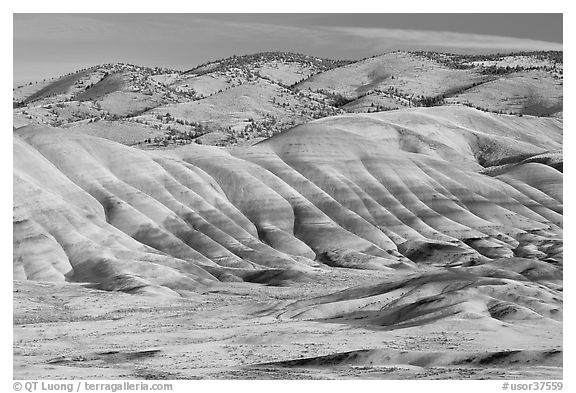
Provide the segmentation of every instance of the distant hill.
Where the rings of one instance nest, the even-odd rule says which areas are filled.
[[[434,106],[452,103],[461,103],[481,110],[500,113],[541,115],[550,116],[562,111],[562,96],[563,69],[561,52],[535,52],[505,55],[451,55],[432,52],[392,52],[359,61],[316,75],[297,85],[295,89],[318,92],[328,97],[336,95],[344,97],[349,108],[364,108],[368,111],[392,109],[395,105],[412,106]],[[370,107],[353,101],[367,98],[371,103]]]
[[[17,87],[13,90],[14,126],[41,124],[74,129],[89,123],[91,132],[96,132],[100,120],[133,123],[132,129],[145,130],[130,133],[128,138],[119,136],[113,139],[131,144],[140,142],[143,147],[162,147],[176,143],[199,143],[219,145],[251,144],[299,124],[324,117],[347,113],[368,113],[395,110],[402,108],[463,104],[483,111],[504,114],[563,117],[563,52],[532,52],[486,55],[459,55],[430,52],[412,52],[396,51],[356,61],[324,59],[308,55],[280,52],[266,52],[243,56],[235,56],[206,63],[185,71],[144,67],[128,64],[107,64],[84,69],[55,79]],[[139,136],[150,136],[137,141]],[[101,135],[111,135],[107,130]]]
[[[241,69],[250,70],[264,77],[268,77],[270,80],[288,85],[312,75],[345,65],[354,62],[351,60],[336,60],[316,57],[308,55],[285,52],[264,52],[255,54],[240,56],[234,56],[224,59],[206,63],[185,72],[185,74],[202,75],[210,73],[221,72],[225,73],[233,69]]]

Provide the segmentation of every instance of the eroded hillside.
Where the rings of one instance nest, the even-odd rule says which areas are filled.
[[[355,61],[338,61],[282,52],[269,52],[218,60],[184,71],[123,64],[105,64],[14,89],[13,182],[14,378],[135,378],[139,379],[250,378],[312,379],[319,378],[413,378],[542,379],[562,377],[563,266],[563,52],[528,52],[511,54],[475,55],[398,51]]]
[[[143,125],[133,128],[126,122],[107,120],[105,130],[87,127],[82,131],[37,124],[14,129],[13,223],[14,313],[15,333],[14,372],[16,377],[155,378],[561,378],[562,370],[563,270],[562,121],[556,118],[494,114],[459,105],[358,114],[346,114],[314,120],[250,146],[215,147],[195,143],[159,149],[142,149],[113,141],[115,132],[147,135]],[[54,339],[64,342],[54,350]]]
[[[317,263],[364,269],[412,269],[420,262],[445,266],[475,265],[496,258],[519,256],[558,261],[562,243],[562,173],[553,167],[537,161],[521,162],[502,167],[491,176],[481,172],[488,163],[519,155],[533,156],[562,149],[562,123],[553,119],[490,115],[463,107],[412,110],[366,115],[348,115],[322,119],[297,128],[253,146],[226,149],[193,144],[165,151],[143,151],[103,139],[40,126],[20,128],[14,132],[15,277],[22,279],[88,281],[130,290],[119,276],[126,275],[140,288],[148,284],[174,290],[191,290],[200,283],[220,277],[242,277],[252,269],[286,269],[310,274]]]

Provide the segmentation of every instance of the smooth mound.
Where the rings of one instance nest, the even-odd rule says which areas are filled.
[[[264,364],[285,367],[322,367],[371,365],[386,366],[412,366],[425,368],[453,366],[516,367],[525,366],[534,363],[547,367],[562,367],[562,351],[557,350],[539,351],[509,351],[478,353],[430,352],[406,351],[389,351],[378,349],[376,350],[360,350],[318,357],[293,360]]]
[[[562,131],[559,120],[491,115],[463,107],[444,107],[365,115],[348,115],[322,119],[293,129],[251,147],[228,150],[207,146],[191,145],[164,151],[143,151],[85,134],[38,126],[17,129],[14,138],[14,270],[16,279],[93,282],[106,289],[165,288],[172,292],[193,290],[216,280],[261,281],[263,276],[246,274],[251,270],[274,270],[282,277],[280,272],[290,270],[308,275],[320,266],[383,270],[412,269],[420,264],[450,266],[482,264],[498,258],[523,257],[561,262],[562,229],[561,172],[540,163],[537,171],[517,168],[495,177],[481,173],[483,163],[514,155],[542,153],[561,149]]]
[[[561,270],[554,268],[550,269],[546,263],[515,272],[505,263],[494,265],[490,263],[477,267],[443,270],[426,273],[419,273],[398,280],[367,287],[358,287],[323,297],[297,302],[286,307],[278,316],[285,318],[311,319],[358,325],[374,328],[397,329],[426,325],[446,318],[456,323],[473,324],[480,329],[497,328],[511,324],[535,320],[550,326],[562,321],[562,293],[541,284],[544,279],[561,279]]]

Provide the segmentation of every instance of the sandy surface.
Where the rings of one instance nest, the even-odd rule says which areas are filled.
[[[18,282],[14,284],[14,379],[59,378],[237,379],[368,379],[465,378],[514,379],[562,379],[561,357],[562,339],[561,323],[553,329],[536,321],[509,324],[503,323],[496,328],[482,328],[476,321],[456,318],[404,329],[371,328],[346,324],[279,318],[273,313],[296,301],[331,293],[351,286],[374,284],[391,279],[387,273],[326,268],[313,283],[294,283],[288,287],[276,287],[242,283],[219,284],[202,293],[183,298],[134,295],[94,290],[79,285]],[[445,364],[462,359],[472,359],[458,364]]]

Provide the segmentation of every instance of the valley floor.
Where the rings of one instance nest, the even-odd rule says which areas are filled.
[[[473,320],[450,318],[402,329],[387,329],[355,325],[281,318],[273,312],[293,302],[332,293],[357,285],[373,285],[403,273],[394,273],[331,268],[320,270],[314,282],[296,283],[281,287],[242,283],[219,284],[200,294],[191,294],[186,298],[135,295],[95,290],[76,284],[61,284],[14,281],[14,379],[493,379],[562,379],[562,325],[543,325],[537,319],[511,324],[499,321],[493,326],[484,326]],[[553,363],[550,358],[561,358]]]

